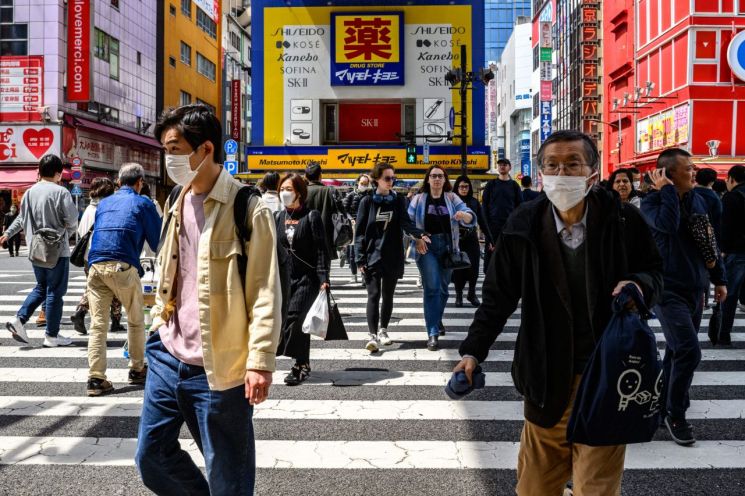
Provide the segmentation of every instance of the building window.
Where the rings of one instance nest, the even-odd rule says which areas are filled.
[[[118,10],[119,10],[119,0],[111,0],[110,3],[112,7]]]
[[[180,45],[180,59],[183,64],[190,66],[191,64],[191,47],[187,44],[182,41]]]
[[[28,24],[0,24],[0,55],[27,55],[28,47]]]
[[[94,50],[94,56],[110,64],[110,76],[112,79],[119,80],[119,74],[120,66],[119,62],[120,50],[120,42],[106,33],[97,28],[96,27],[94,34],[95,43]]]
[[[231,31],[230,34],[231,45],[237,50],[240,50],[241,46],[240,37],[237,33]]]
[[[109,50],[110,54],[109,60],[110,68],[110,76],[112,79],[119,80],[119,47],[120,49],[119,41],[113,38],[110,38],[110,46]]]
[[[136,57],[137,61],[137,65],[141,65],[141,52],[138,51]]]
[[[212,38],[216,39],[217,35],[217,31],[216,24],[204,11],[197,7],[197,11],[196,22],[197,26],[212,37]]]
[[[190,93],[184,91],[180,91],[180,95],[179,106],[183,106],[191,104],[192,100],[192,97]]]
[[[197,72],[202,75],[206,77],[212,81],[215,81],[216,71],[216,65],[208,59],[203,56],[197,51]]]
[[[190,19],[191,19],[191,7],[192,1],[190,0],[181,0],[181,10],[183,14],[184,15]]]
[[[169,57],[169,64],[170,66],[175,68],[176,66],[176,60],[173,56]]]
[[[197,102],[198,104],[203,105],[209,108],[212,113],[215,114],[216,112],[216,108],[212,105],[205,101],[198,98],[197,97]]]
[[[2,0],[0,3],[0,23],[13,23],[13,4],[12,0]]]
[[[169,4],[169,13],[171,16],[175,16],[176,14],[176,8],[173,4]]]

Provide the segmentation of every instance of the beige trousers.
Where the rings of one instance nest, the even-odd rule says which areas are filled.
[[[127,313],[127,330],[130,359],[129,368],[140,372],[144,367],[144,348],[145,340],[143,302],[143,296],[140,278],[136,268],[124,262],[108,261],[93,264],[88,272],[87,288],[91,319],[90,336],[88,346],[89,378],[106,379],[107,362],[106,358],[107,346],[107,335],[109,327],[109,310],[114,297],[120,300]]]
[[[566,429],[581,376],[576,376],[570,401],[560,421],[553,428],[544,428],[525,420],[518,457],[516,493],[520,496],[561,496],[568,480],[573,480],[574,496],[607,496],[620,495],[626,445],[602,447],[593,447],[581,444],[570,444],[566,438]]]

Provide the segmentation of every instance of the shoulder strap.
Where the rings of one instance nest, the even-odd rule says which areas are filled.
[[[255,207],[255,203],[260,197],[260,193],[258,189],[253,186],[242,186],[236,195],[234,203],[234,220],[239,238],[245,243],[249,242],[251,237],[251,230],[249,226],[250,222],[248,216],[250,211]]]
[[[25,195],[25,201],[26,207],[30,220],[32,229],[32,233],[27,234],[32,235],[38,230],[34,219],[32,206],[30,197],[30,193],[31,189],[29,189]]]
[[[159,252],[165,240],[166,235],[172,216],[171,210],[175,201],[177,199],[183,188],[181,185],[176,185],[171,191],[168,196],[166,204],[167,208],[167,216],[165,221],[162,225],[160,238],[157,251]]]

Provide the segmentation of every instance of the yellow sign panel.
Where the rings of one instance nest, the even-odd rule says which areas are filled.
[[[336,63],[390,63],[399,62],[400,58],[400,16],[396,15],[364,15],[357,14],[353,15],[335,15],[335,45]]]
[[[449,170],[459,170],[461,163],[460,155],[440,155],[430,154],[429,163],[425,164],[419,155],[416,164],[406,164],[405,149],[343,149],[329,149],[326,154],[302,155],[248,155],[248,167],[249,171],[262,170],[303,170],[310,161],[318,162],[325,170],[364,171],[370,171],[376,162],[388,162],[401,169],[419,169],[424,170],[433,165],[437,165]],[[473,170],[487,170],[489,165],[489,156],[485,155],[468,155],[468,169]]]

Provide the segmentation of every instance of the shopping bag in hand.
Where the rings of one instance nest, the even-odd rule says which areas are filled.
[[[302,326],[303,333],[314,335],[322,338],[326,337],[329,321],[329,308],[327,296],[325,289],[321,289],[307,314]]]
[[[721,307],[721,303],[717,302],[713,308],[711,318],[710,316],[708,331],[708,336],[712,345],[717,345],[719,340],[719,335],[721,331],[722,324]]]
[[[337,340],[348,340],[348,336],[336,302],[329,290],[328,295],[329,298],[328,303],[330,316],[327,333],[325,339],[326,341]]]

